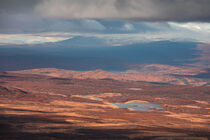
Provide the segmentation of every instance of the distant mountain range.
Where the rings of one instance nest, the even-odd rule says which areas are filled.
[[[198,46],[199,43],[195,42],[183,42],[161,41],[138,43],[128,45],[116,46],[111,46],[105,39],[94,37],[90,37],[78,36],[70,39],[57,42],[53,43],[47,43],[32,45],[12,45],[4,46],[0,47],[0,70],[6,71],[9,70],[18,70],[38,68],[47,68],[51,67],[61,69],[75,70],[84,71],[89,70],[102,69],[108,71],[115,71],[138,70],[142,64],[158,64],[178,66],[194,65],[198,65],[204,67],[206,66],[204,62],[208,62],[208,53],[205,51],[208,46],[203,48]]]
[[[43,47],[53,47],[51,46],[58,47],[103,47],[108,46],[107,42],[103,39],[102,39],[95,37],[87,37],[81,36],[77,36],[66,40],[61,41],[52,43],[47,43],[39,44]],[[38,45],[33,45],[36,46]]]

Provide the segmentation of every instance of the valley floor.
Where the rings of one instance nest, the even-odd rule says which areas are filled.
[[[206,140],[210,138],[210,86],[204,86],[167,85],[152,84],[132,81],[128,81],[85,79],[65,78],[31,74],[26,74],[3,72],[0,75],[0,139],[4,140],[23,139],[60,139],[137,139],[177,139],[198,140],[196,139]],[[120,108],[113,103],[135,103],[152,103],[162,106],[158,109],[148,107],[148,111],[135,110],[130,108]]]

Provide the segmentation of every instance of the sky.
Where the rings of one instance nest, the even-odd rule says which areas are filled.
[[[15,44],[25,44],[49,42],[54,42],[67,39],[76,36],[93,36],[103,38],[110,42],[110,38],[116,42],[113,44],[125,43],[129,44],[130,43],[146,41],[166,40],[210,42],[209,36],[210,36],[210,0],[0,0],[0,44],[6,44],[10,43]]]

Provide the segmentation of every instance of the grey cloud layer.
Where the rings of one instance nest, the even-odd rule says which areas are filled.
[[[46,18],[60,19],[83,18],[113,19],[123,19],[141,21],[203,21],[210,21],[210,0],[0,0],[0,15],[5,14],[27,14],[40,16]]]
[[[195,21],[210,22],[210,0],[0,0],[0,33],[23,33],[46,32],[101,32],[105,33],[116,32],[131,32],[149,30],[152,26],[157,25],[155,22],[164,21],[178,21],[182,22]],[[115,23],[119,19],[123,19],[132,21],[156,21],[149,27],[143,24],[137,25],[138,22],[136,24],[134,27],[130,24],[124,24],[129,21],[122,21],[123,23]],[[107,20],[111,23],[104,23],[103,24],[104,20],[93,20],[95,19],[117,19],[115,20]],[[162,24],[158,28],[163,30],[168,25],[160,23]],[[106,27],[113,23],[113,27],[108,28]]]
[[[50,18],[61,18],[65,19],[74,18],[81,18],[116,19],[123,19],[139,21],[198,21],[210,21],[210,0],[44,0],[38,4],[35,8],[35,12],[45,17]]]

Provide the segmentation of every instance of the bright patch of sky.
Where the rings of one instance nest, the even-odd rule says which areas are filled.
[[[163,40],[178,41],[191,41],[206,42],[210,42],[210,23],[190,22],[186,23],[168,22],[137,22],[117,21],[113,21],[93,20],[87,19],[80,21],[72,21],[68,22],[68,21],[58,23],[51,26],[51,29],[45,32],[25,34],[0,34],[0,44],[32,44],[50,42],[55,42],[68,39],[77,36],[96,37],[105,40],[109,45],[116,46],[141,42],[159,41]],[[51,30],[55,28],[58,30]],[[63,29],[64,26],[67,30]],[[62,27],[62,30],[58,29]]]
[[[200,32],[203,32],[210,33],[210,24],[208,23],[196,23],[192,22],[186,23],[179,23],[169,22],[170,25],[176,27],[181,28],[185,28],[189,30]]]
[[[135,28],[132,24],[128,23],[126,23],[126,25],[125,23],[122,29],[122,30],[129,31],[135,30]]]
[[[36,44],[48,42],[55,42],[63,40],[70,38],[71,37],[66,37],[52,36],[54,37],[50,36],[42,35],[24,34],[0,34],[0,44]]]

